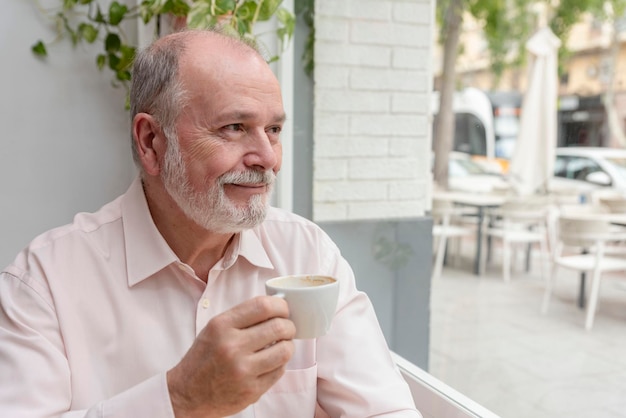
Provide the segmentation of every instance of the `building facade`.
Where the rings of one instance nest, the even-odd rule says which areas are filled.
[[[584,14],[580,22],[574,25],[567,40],[567,49],[571,52],[566,60],[560,63],[562,69],[559,82],[559,146],[581,145],[625,147],[616,135],[611,135],[608,124],[606,109],[603,99],[611,84],[614,94],[613,101],[622,130],[626,130],[626,34],[618,24],[617,49],[612,49],[613,37],[615,30],[613,26],[599,21],[589,14]],[[498,83],[490,69],[489,51],[479,23],[466,16],[463,26],[461,42],[463,52],[457,59],[457,79],[460,87],[474,87],[488,91],[515,91],[523,94],[526,88],[527,73],[525,68],[507,69]],[[441,58],[441,50],[436,50],[435,55],[435,88],[438,82],[437,76],[440,72]]]

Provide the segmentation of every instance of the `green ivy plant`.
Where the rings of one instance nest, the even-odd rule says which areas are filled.
[[[276,33],[281,45],[279,54],[269,58],[269,62],[277,60],[279,56],[293,36],[295,25],[295,16],[281,5],[283,0],[145,0],[133,7],[117,1],[97,0],[59,0],[59,6],[53,9],[44,9],[40,7],[41,12],[52,19],[56,26],[57,37],[49,43],[39,39],[31,48],[35,56],[47,57],[49,45],[62,39],[69,38],[74,46],[83,43],[92,44],[101,43],[103,51],[96,56],[96,67],[101,70],[107,68],[113,72],[114,84],[128,88],[131,77],[131,69],[137,46],[130,43],[123,29],[125,22],[141,19],[144,24],[156,22],[156,36],[160,35],[161,25],[165,17],[193,29],[220,27],[224,30],[233,32],[244,38],[259,43],[253,29],[257,22],[268,21],[275,16],[278,23]]]

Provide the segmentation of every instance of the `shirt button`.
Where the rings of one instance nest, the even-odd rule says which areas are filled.
[[[210,302],[208,298],[203,298],[201,302],[201,304],[202,308],[206,309],[209,308],[210,304]]]
[[[178,268],[183,271],[186,271],[186,268],[184,264],[178,264]]]

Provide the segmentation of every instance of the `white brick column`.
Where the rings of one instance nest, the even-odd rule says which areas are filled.
[[[315,48],[314,135],[314,185],[313,216],[315,221],[334,221],[401,218],[421,216],[427,207],[428,189],[430,182],[430,139],[429,96],[432,84],[431,52],[434,2],[430,0],[317,0],[315,18],[316,41]]]

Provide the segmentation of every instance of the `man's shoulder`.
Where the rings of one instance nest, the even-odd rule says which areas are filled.
[[[313,240],[324,244],[334,246],[335,244],[323,229],[318,225],[312,221],[296,214],[280,208],[272,207],[268,211],[267,215],[264,221],[258,228],[273,236],[281,236],[286,235],[290,237],[292,242],[298,242],[297,238],[309,237],[304,242]]]
[[[262,226],[281,225],[282,227],[301,228],[321,231],[320,227],[312,221],[301,216],[283,209],[275,207],[270,207]]]
[[[81,246],[85,244],[85,240],[94,233],[98,232],[103,226],[118,223],[121,225],[121,215],[119,198],[106,204],[98,210],[94,212],[80,212],[75,215],[71,223],[49,229],[33,238],[27,246],[21,251],[20,255],[31,254],[51,251],[63,253],[62,247],[69,247],[68,252],[75,245]]]

